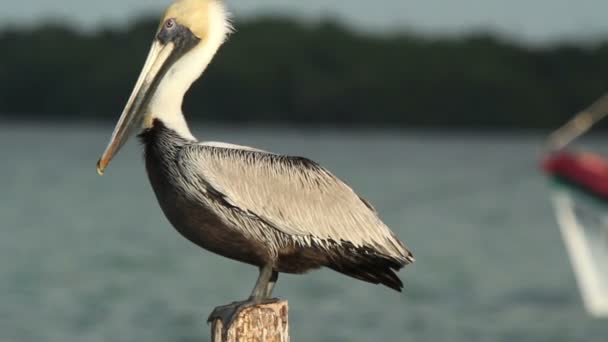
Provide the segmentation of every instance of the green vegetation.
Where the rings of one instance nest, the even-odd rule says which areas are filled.
[[[488,127],[509,128],[519,127],[534,128],[557,126],[608,90],[608,42],[593,48],[571,46],[531,49],[484,35],[435,39],[404,34],[384,37],[354,33],[329,21],[315,25],[305,25],[286,19],[266,18],[237,23],[238,30],[224,46],[202,79],[193,86],[186,101],[185,113],[196,113],[192,119],[217,121],[392,126]],[[54,118],[60,115],[68,118],[91,119],[116,119],[129,94],[142,65],[157,24],[156,20],[143,20],[123,31],[105,30],[91,34],[82,34],[58,25],[49,25],[29,30],[4,29],[0,34],[0,112],[16,118]]]

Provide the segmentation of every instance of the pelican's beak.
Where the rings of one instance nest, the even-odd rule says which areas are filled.
[[[108,145],[102,155],[97,164],[97,170],[98,174],[103,175],[104,171],[114,156],[128,139],[133,130],[137,125],[141,125],[149,103],[161,80],[170,65],[170,61],[174,47],[174,43],[170,42],[163,44],[156,39],[152,46],[143,68],[130,97],[116,125]]]

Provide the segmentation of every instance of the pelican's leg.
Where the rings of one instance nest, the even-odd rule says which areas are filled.
[[[255,286],[249,298],[250,301],[255,301],[259,304],[266,296],[267,287],[268,287],[273,277],[273,270],[271,265],[267,265],[259,269],[261,270]]]
[[[267,285],[266,290],[265,297],[266,299],[270,299],[271,298],[273,289],[278,279],[278,272],[273,270],[271,277]]]
[[[248,300],[234,302],[230,304],[216,307],[208,318],[208,322],[212,322],[217,319],[219,319],[223,322],[224,328],[224,334],[228,328],[241,311],[249,307],[264,303],[271,303],[277,301],[276,299],[269,299],[267,295],[271,292],[278,277],[278,273],[273,270],[271,265],[267,265],[260,268],[260,272],[255,286]]]

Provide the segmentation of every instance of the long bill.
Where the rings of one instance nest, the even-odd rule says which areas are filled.
[[[97,164],[97,174],[102,175],[110,162],[127,140],[135,127],[141,124],[149,102],[166,70],[168,62],[174,49],[174,44],[170,42],[164,45],[157,41],[154,41],[142,70],[130,97],[115,127],[110,140],[106,148]]]

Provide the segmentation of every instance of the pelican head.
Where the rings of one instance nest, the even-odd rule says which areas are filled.
[[[140,75],[113,132],[109,143],[97,164],[97,171],[101,175],[113,157],[120,149],[137,126],[150,127],[156,118],[185,138],[194,139],[187,126],[181,110],[184,95],[194,81],[199,78],[231,30],[227,13],[221,0],[177,0],[166,10],[155,36],[151,48]]]

